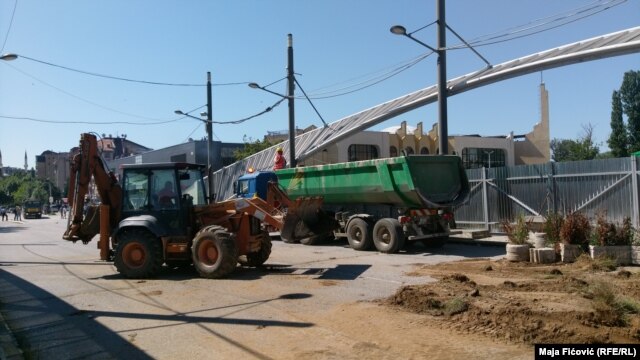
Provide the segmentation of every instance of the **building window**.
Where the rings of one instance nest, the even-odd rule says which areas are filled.
[[[423,146],[420,150],[420,154],[424,155],[429,154],[429,152],[428,148],[424,147]]]
[[[398,151],[396,147],[394,146],[390,146],[389,153],[391,158],[392,157],[397,157],[398,155]]]
[[[378,151],[377,147],[373,145],[359,144],[353,144],[348,147],[348,161],[356,161],[374,159],[378,159]]]
[[[495,167],[504,167],[506,164],[506,157],[503,149],[487,148],[464,148],[462,151],[462,156],[463,166],[468,169],[473,168],[480,168],[484,167],[488,168]]]
[[[412,147],[408,146],[404,149],[405,155],[413,155],[414,153],[414,151]]]

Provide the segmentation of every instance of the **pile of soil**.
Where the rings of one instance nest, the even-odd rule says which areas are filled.
[[[610,265],[594,261],[585,256],[572,264],[535,264],[520,262],[481,260],[472,260],[419,267],[412,275],[433,277],[439,281],[420,285],[403,286],[392,296],[381,302],[386,305],[421,314],[443,327],[453,329],[466,334],[479,334],[508,343],[530,344],[541,343],[640,343],[640,268],[611,268]]]

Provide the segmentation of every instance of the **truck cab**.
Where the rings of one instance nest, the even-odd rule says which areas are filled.
[[[267,200],[268,184],[270,182],[278,182],[278,179],[275,173],[270,171],[262,171],[254,172],[250,170],[248,173],[238,178],[235,188],[235,195],[239,198],[247,198],[258,197],[264,200]]]

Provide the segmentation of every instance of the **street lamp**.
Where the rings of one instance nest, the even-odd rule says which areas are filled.
[[[14,60],[18,58],[18,56],[17,54],[7,53],[9,54],[5,54],[1,56],[0,55],[0,60],[2,60],[9,61]]]
[[[215,200],[215,195],[213,192],[214,187],[213,178],[213,168],[212,164],[213,160],[212,147],[213,149],[212,132],[212,103],[211,80],[211,73],[207,71],[207,112],[200,115],[206,115],[207,119],[206,120],[195,117],[180,110],[175,110],[175,114],[186,116],[206,123],[207,141],[207,154],[208,158],[207,171],[209,191],[209,203],[213,203]]]
[[[438,141],[439,153],[444,155],[448,154],[448,140],[447,117],[447,98],[448,92],[446,86],[446,36],[445,7],[444,0],[436,0],[436,7],[438,28],[437,35],[438,41],[436,49],[415,38],[401,25],[396,25],[390,28],[390,32],[396,35],[401,35],[406,37],[438,54],[438,59],[437,63],[438,69],[438,108],[439,112],[438,123]]]

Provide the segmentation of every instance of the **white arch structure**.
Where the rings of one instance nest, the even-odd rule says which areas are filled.
[[[640,26],[569,44],[509,61],[455,78],[447,81],[448,95],[452,96],[473,89],[500,81],[539,71],[588,61],[640,52]],[[437,101],[437,84],[375,106],[333,122],[327,126],[296,136],[295,145],[297,160],[301,161],[323,148],[353,134],[412,110]],[[216,199],[221,200],[233,196],[233,182],[250,167],[260,171],[272,168],[276,148],[281,145],[287,157],[288,140],[275,146],[271,147],[215,172],[214,179]]]

